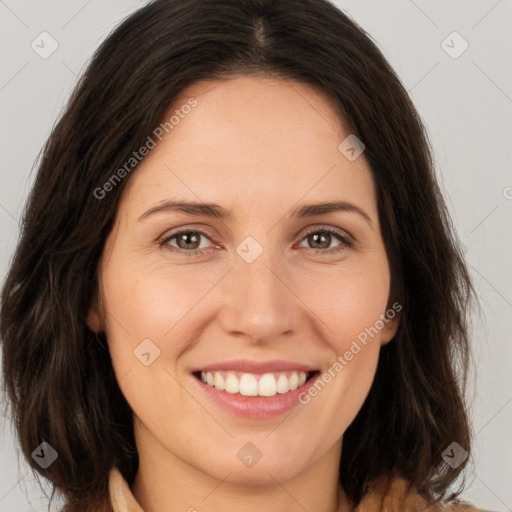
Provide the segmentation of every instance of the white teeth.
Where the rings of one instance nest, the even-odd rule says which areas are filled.
[[[240,394],[246,396],[258,396],[258,382],[253,374],[244,373],[240,380]]]
[[[280,375],[277,381],[277,392],[280,393],[285,393],[289,391],[289,383],[288,378],[284,375]]]
[[[299,377],[297,373],[295,372],[294,371],[290,377],[289,382],[290,391],[295,390],[298,386],[299,381]]]
[[[307,376],[306,372],[292,372],[266,373],[262,375],[258,375],[249,373],[242,373],[213,371],[211,372],[201,372],[201,380],[209,385],[219,390],[234,394],[239,393],[244,396],[260,396],[271,397],[278,393],[282,394],[296,389],[304,384],[307,380]]]
[[[240,388],[240,382],[238,378],[233,374],[235,373],[228,373],[225,382],[225,390],[226,392],[234,394],[239,392]]]
[[[275,378],[272,373],[267,373],[262,376],[259,381],[258,386],[258,392],[259,396],[274,396],[277,391],[277,383]]]
[[[221,374],[218,372],[215,373],[214,384],[215,388],[219,390],[225,390],[225,381]]]

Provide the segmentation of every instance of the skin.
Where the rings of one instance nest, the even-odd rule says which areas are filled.
[[[372,384],[381,345],[391,340],[397,330],[396,316],[309,403],[275,419],[250,420],[226,411],[199,393],[191,369],[236,357],[259,360],[282,359],[309,364],[325,372],[365,329],[373,325],[388,308],[390,271],[379,225],[376,194],[371,171],[363,155],[350,162],[337,147],[349,134],[329,100],[307,85],[265,77],[234,76],[230,80],[197,82],[182,91],[165,118],[192,96],[199,102],[149,154],[131,176],[122,196],[114,228],[107,239],[100,265],[100,304],[91,306],[88,322],[90,329],[106,331],[117,380],[134,413],[134,425],[140,465],[132,490],[145,512],[168,510],[219,512],[232,511],[234,502],[244,511],[348,511],[354,507],[337,481],[343,434],[361,407]],[[169,211],[158,212],[137,221],[149,209],[171,199],[212,202],[232,211],[233,219],[220,219]],[[347,200],[366,212],[372,224],[353,211],[330,212],[310,218],[292,218],[289,213],[299,205],[336,200]],[[180,247],[177,238],[158,244],[176,228],[207,230],[208,236]],[[147,337],[160,349],[160,356],[146,367],[134,355],[135,348]],[[250,235],[264,248],[261,256],[248,264],[235,250]],[[236,456],[247,441],[255,444],[263,457],[249,469]],[[325,227],[332,227],[356,240],[350,248],[334,235],[316,244],[307,230],[322,234]],[[186,253],[204,249],[205,253],[189,258]]]

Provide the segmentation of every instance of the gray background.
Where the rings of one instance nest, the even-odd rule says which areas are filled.
[[[466,258],[481,299],[484,316],[474,318],[474,355],[477,371],[470,386],[471,410],[475,434],[473,464],[467,472],[468,486],[461,497],[480,507],[498,511],[512,510],[512,386],[510,333],[512,329],[512,174],[511,170],[512,136],[512,0],[451,1],[437,0],[337,0],[337,4],[370,33],[403,81],[426,124],[435,153],[439,178],[461,240],[467,249]],[[81,72],[95,49],[118,22],[145,2],[133,0],[46,0],[0,0],[0,33],[2,53],[0,84],[1,137],[0,142],[1,171],[0,204],[0,277],[4,277],[17,240],[20,214],[33,178],[33,165],[40,150]],[[47,510],[47,500],[17,452],[15,439],[8,423],[3,417],[0,424],[0,511],[22,512]],[[43,60],[30,45],[44,31],[48,31],[60,46],[49,58]],[[452,36],[442,43],[455,30],[470,46],[459,57],[453,58],[463,47],[463,41]]]

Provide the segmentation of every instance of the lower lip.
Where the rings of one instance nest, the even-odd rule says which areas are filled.
[[[271,397],[249,396],[245,396],[238,394],[234,394],[219,390],[205,383],[192,375],[193,380],[198,384],[207,397],[229,412],[250,419],[264,419],[277,417],[290,411],[298,405],[303,405],[299,400],[299,395],[307,390],[315,381],[319,376],[319,374],[312,377],[301,386],[294,390],[283,394],[278,393]]]

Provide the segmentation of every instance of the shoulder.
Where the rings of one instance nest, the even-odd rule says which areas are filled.
[[[441,501],[433,503],[427,502],[423,496],[405,479],[396,475],[388,475],[380,477],[373,482],[354,511],[355,512],[493,512],[486,510],[477,508],[471,504],[460,500],[450,501]]]

